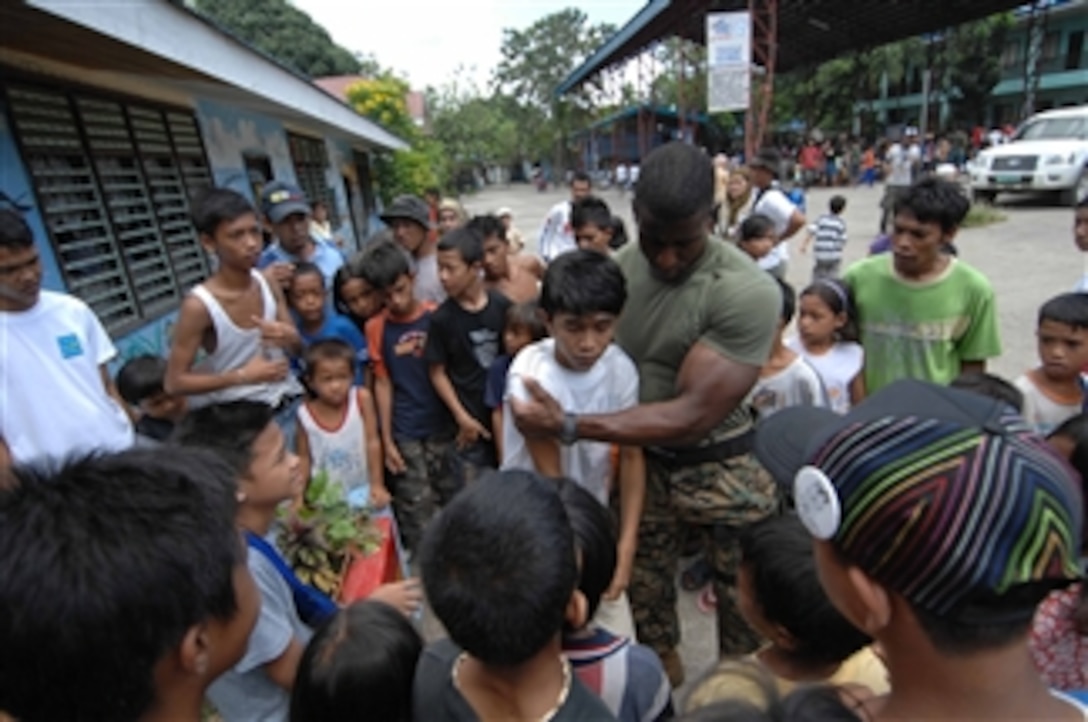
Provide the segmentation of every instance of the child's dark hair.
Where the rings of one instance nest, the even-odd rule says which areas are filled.
[[[767,620],[786,629],[795,644],[783,652],[804,664],[822,666],[840,663],[872,642],[865,634],[851,625],[833,605],[821,586],[814,559],[812,538],[798,518],[792,514],[769,518],[747,529],[740,539],[743,568],[749,573],[757,603]]]
[[[1042,305],[1038,314],[1038,324],[1041,325],[1045,320],[1069,326],[1075,329],[1088,329],[1088,293],[1064,293],[1049,300]]]
[[[609,242],[609,247],[614,250],[618,250],[627,244],[628,238],[625,224],[622,218],[617,215],[613,215],[611,221],[612,236]]]
[[[327,338],[316,341],[304,349],[303,358],[304,378],[311,379],[314,371],[318,364],[324,361],[341,361],[346,362],[354,375],[356,356],[355,349],[347,342],[338,338]]]
[[[742,242],[758,238],[762,238],[775,235],[775,226],[773,220],[767,216],[762,214],[757,213],[749,216],[741,223],[739,230],[739,240]]]
[[[577,249],[558,256],[546,269],[541,288],[539,305],[550,318],[559,313],[582,315],[601,312],[619,315],[626,301],[626,284],[622,271],[616,262],[603,254],[587,249]]]
[[[128,360],[118,372],[115,381],[119,394],[130,405],[137,406],[143,401],[162,393],[164,389],[164,382],[167,364],[164,358],[152,355],[141,355]]]
[[[783,324],[788,325],[794,318],[796,311],[797,298],[796,293],[792,286],[786,282],[774,276],[771,276],[777,283],[780,289],[782,300],[782,304],[780,314],[780,319]]]
[[[1081,413],[1067,419],[1059,425],[1048,435],[1048,439],[1059,437],[1068,439],[1074,443],[1074,450],[1069,459],[1070,464],[1081,476],[1082,480],[1088,483],[1088,414]],[[1088,497],[1084,500],[1088,503]]]
[[[521,664],[543,649],[562,629],[566,608],[578,582],[573,534],[554,482],[530,471],[508,470],[488,473],[454,497],[426,530],[420,550],[421,574],[429,603],[454,643],[486,665],[510,667]]]
[[[383,241],[368,246],[364,249],[353,268],[357,268],[361,277],[368,283],[377,290],[383,291],[395,284],[402,275],[414,275],[414,270],[410,256],[400,245],[393,241]]]
[[[21,213],[14,209],[6,208],[0,210],[0,248],[13,249],[25,249],[34,245],[34,240],[32,231]]]
[[[222,223],[234,221],[244,215],[251,214],[257,215],[257,211],[249,200],[235,191],[224,188],[211,188],[198,197],[192,205],[192,218],[194,226],[199,233],[213,238],[217,229]]]
[[[837,340],[845,342],[857,342],[859,338],[858,324],[855,306],[850,288],[840,281],[832,279],[820,279],[803,290],[800,297],[814,296],[820,299],[830,310],[835,315],[846,313],[846,322],[837,332]]]
[[[358,252],[348,259],[334,274],[332,294],[334,307],[338,313],[358,322],[343,298],[343,286],[352,280],[359,279],[364,281],[359,264],[363,252]]]
[[[937,177],[929,176],[916,182],[908,188],[902,196],[897,199],[894,205],[894,213],[907,212],[921,223],[937,223],[946,234],[959,227],[970,208],[970,203],[958,184]]]
[[[294,264],[294,269],[291,278],[292,282],[300,277],[313,274],[317,275],[324,289],[324,276],[320,268],[314,263],[307,261],[300,261]]]
[[[252,449],[257,438],[275,419],[274,409],[266,403],[248,400],[237,400],[208,406],[192,411],[179,423],[172,440],[182,446],[203,448],[214,452],[229,464],[237,478],[245,476],[252,461]]]
[[[483,256],[483,239],[477,232],[466,227],[460,227],[447,232],[438,242],[437,251],[457,251],[465,264],[470,265],[482,262]]]
[[[579,588],[587,602],[587,621],[593,619],[604,593],[611,583],[617,563],[616,534],[610,512],[591,494],[574,481],[567,479],[558,479],[558,490],[572,529],[576,546],[580,553]]]
[[[996,375],[983,372],[968,371],[962,373],[949,384],[950,387],[964,390],[999,400],[1011,407],[1018,413],[1022,412],[1024,400],[1022,392],[1008,381]]]
[[[841,195],[836,195],[831,197],[829,204],[829,211],[834,214],[840,214],[845,209],[847,202],[845,197]]]
[[[520,328],[528,331],[533,341],[539,341],[547,336],[547,330],[540,316],[538,303],[534,300],[510,305],[506,313],[505,322],[506,327]]]
[[[0,708],[21,720],[140,720],[156,699],[156,663],[173,652],[191,628],[211,619],[229,620],[239,611],[232,574],[245,560],[236,525],[236,483],[230,468],[212,454],[167,446],[153,450],[136,450],[66,461],[58,467],[14,467],[8,488],[0,492],[0,681]]]
[[[508,242],[506,235],[506,228],[500,219],[496,215],[487,214],[472,217],[468,222],[465,227],[478,234],[482,242],[492,237],[496,237],[503,242]]]
[[[572,203],[570,216],[571,228],[576,230],[591,223],[602,229],[611,229],[613,215],[606,202],[594,196],[587,196]]]
[[[571,185],[576,182],[583,182],[592,183],[591,177],[586,171],[582,170],[578,170],[573,173],[571,177]]]
[[[410,622],[392,607],[377,601],[361,601],[341,610],[325,622],[315,633],[302,655],[290,703],[290,722],[355,722],[364,710],[367,718],[397,722],[409,722],[412,718],[412,689],[416,666],[422,650],[422,640]]]

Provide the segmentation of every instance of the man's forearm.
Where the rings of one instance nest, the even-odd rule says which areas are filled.
[[[577,437],[633,446],[659,445],[668,446],[681,446],[693,444],[703,439],[726,414],[722,414],[720,409],[714,410],[704,409],[680,396],[669,401],[637,405],[623,411],[609,414],[580,415],[577,419]]]

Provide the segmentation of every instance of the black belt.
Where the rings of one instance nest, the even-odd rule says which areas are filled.
[[[699,447],[669,447],[649,446],[644,448],[644,452],[654,460],[670,468],[689,466],[728,459],[748,453],[752,450],[755,430],[751,428],[741,434],[723,441]]]

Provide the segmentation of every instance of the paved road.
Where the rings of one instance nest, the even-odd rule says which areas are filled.
[[[992,370],[1010,379],[1035,362],[1034,328],[1037,309],[1048,298],[1072,287],[1088,264],[1076,250],[1072,238],[1073,215],[1070,209],[1048,206],[1045,201],[1029,198],[1011,198],[1000,209],[1008,219],[987,227],[962,231],[957,240],[961,258],[987,274],[995,288],[1005,354],[992,365]],[[474,213],[492,212],[503,206],[509,207],[530,248],[535,248],[537,232],[550,206],[566,197],[566,190],[537,193],[524,184],[490,189],[465,199],[466,206]],[[714,617],[697,611],[694,594],[681,592],[681,613],[684,639],[681,650],[690,682],[716,659],[716,638]],[[847,248],[847,262],[863,257],[876,231],[879,218],[880,187],[837,190],[848,198],[846,216],[851,242]],[[800,289],[809,279],[811,259],[796,252],[800,241],[792,241],[789,281]],[[599,194],[625,218],[632,241],[637,240],[630,213],[630,197],[624,198],[612,189]],[[808,195],[809,214],[813,218],[825,209],[833,191],[815,188]]]

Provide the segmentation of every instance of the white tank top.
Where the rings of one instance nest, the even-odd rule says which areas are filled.
[[[344,417],[337,428],[330,428],[322,425],[312,414],[307,403],[302,404],[298,411],[298,419],[307,436],[312,463],[311,475],[323,471],[328,475],[330,481],[341,486],[350,505],[357,508],[368,506],[370,493],[369,473],[366,446],[365,427],[358,401],[359,389],[353,387],[350,393]]]
[[[203,283],[192,289],[191,293],[205,305],[211,318],[216,337],[216,350],[207,355],[193,367],[197,373],[222,374],[242,367],[257,354],[262,352],[261,337],[259,328],[245,329],[238,327]],[[272,406],[277,406],[287,397],[301,394],[301,387],[290,373],[287,378],[277,382],[237,385],[204,394],[193,395],[189,399],[189,407],[196,408],[212,404],[245,399],[267,403]],[[276,318],[276,300],[263,276],[254,270],[250,273],[259,285],[262,303],[262,319],[273,322]]]

